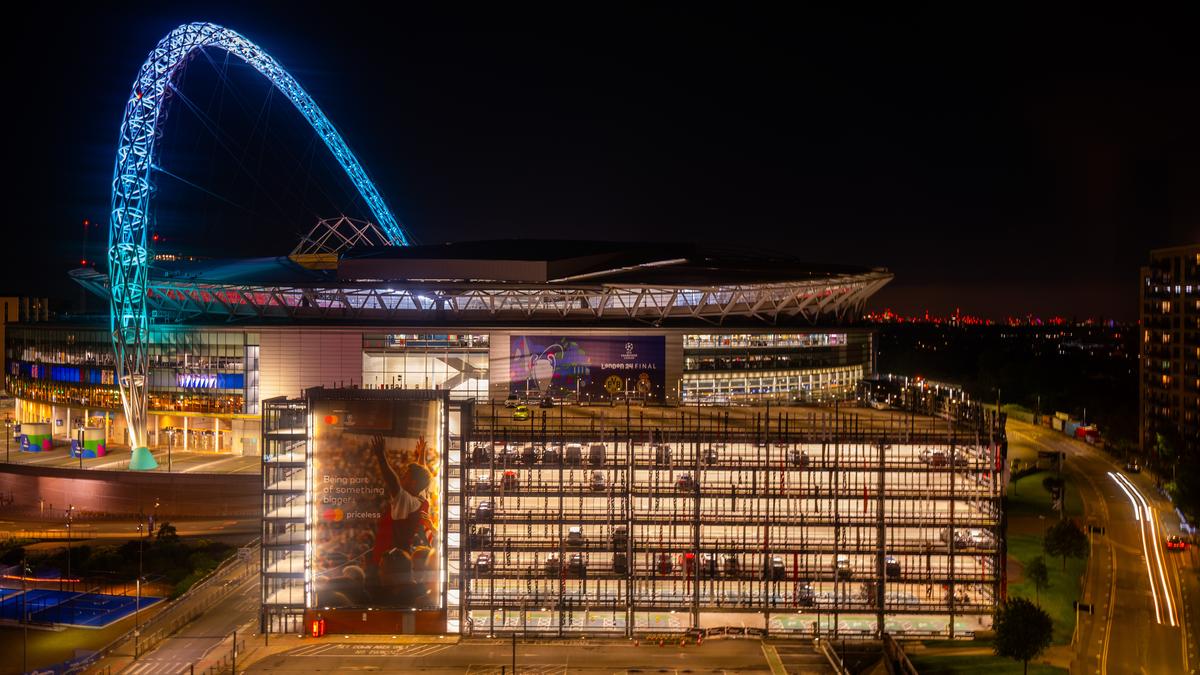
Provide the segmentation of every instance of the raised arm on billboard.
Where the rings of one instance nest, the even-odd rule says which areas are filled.
[[[371,439],[371,450],[379,463],[381,475],[386,485],[389,497],[394,499],[400,490],[400,484],[398,476],[386,457],[384,440],[382,436],[376,435]]]

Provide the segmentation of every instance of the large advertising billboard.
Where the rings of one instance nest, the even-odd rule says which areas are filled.
[[[555,396],[576,397],[581,401],[600,401],[633,395],[650,400],[663,400],[665,393],[665,336],[569,336],[513,335],[510,344],[510,393],[527,397]]]
[[[443,401],[437,400],[373,399],[358,400],[317,399],[313,402],[312,557],[313,607],[393,609],[442,609],[441,569],[441,494]]]

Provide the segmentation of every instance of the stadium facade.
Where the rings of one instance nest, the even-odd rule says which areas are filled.
[[[772,399],[819,402],[852,397],[858,380],[874,372],[872,332],[849,326],[868,297],[892,278],[885,270],[807,265],[795,260],[735,254],[686,245],[505,241],[417,247],[361,246],[371,226],[341,219],[325,223],[289,256],[246,260],[179,260],[164,254],[151,267],[146,296],[153,320],[148,342],[149,446],[259,454],[261,399],[296,395],[310,386],[449,390],[452,399],[554,398],[600,404],[630,397],[666,403],[714,403]],[[18,421],[49,422],[55,435],[70,438],[79,427],[104,429],[106,443],[128,445],[107,320],[10,324],[5,339],[6,389],[18,399]],[[108,275],[87,267],[70,273],[83,287],[108,300]]]

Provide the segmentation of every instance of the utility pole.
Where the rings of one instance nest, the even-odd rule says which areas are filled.
[[[67,582],[69,585],[71,578],[71,529],[73,509],[73,504],[68,506],[67,517],[65,526],[67,535],[67,559],[66,563],[67,571]]]
[[[517,671],[517,665],[516,667],[517,659],[517,638],[515,632],[511,635],[512,639],[512,671],[514,675],[516,675]]]
[[[144,524],[139,515],[139,522],[137,526],[137,530],[139,541],[139,560],[138,575],[136,581],[135,615],[134,638],[134,660],[136,661],[139,655],[139,639],[140,635],[139,624],[140,596],[140,588],[143,572],[143,544],[144,540],[143,536]]]
[[[29,620],[27,606],[27,577],[30,570],[27,564],[27,559],[23,553],[21,564],[21,577],[22,587],[21,606],[22,610],[21,615],[21,623],[23,627],[23,661],[22,672],[28,672],[27,654],[28,648],[28,626]]]

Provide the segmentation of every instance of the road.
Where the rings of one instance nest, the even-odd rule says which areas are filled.
[[[549,643],[518,643],[516,652],[518,672],[523,674],[556,675],[571,673],[675,672],[768,674],[774,664],[778,672],[818,674],[832,672],[827,662],[807,643],[761,643],[757,640],[714,640],[698,646],[643,644],[639,647],[626,640],[572,640]],[[293,673],[365,671],[417,672],[429,675],[498,674],[503,666],[512,674],[512,643],[505,639],[464,641],[458,645],[363,643],[346,644],[318,641],[261,659],[247,667],[247,673]]]
[[[1179,520],[1168,500],[1157,491],[1149,477],[1139,474],[1129,475],[1104,452],[1049,429],[1009,420],[1007,427],[1010,440],[1026,442],[1040,449],[1066,452],[1065,471],[1080,489],[1088,523],[1105,526],[1106,534],[1095,536],[1083,600],[1094,605],[1094,615],[1081,617],[1076,642],[1077,654],[1073,673],[1195,673],[1198,666],[1193,624],[1200,608],[1200,591],[1197,587],[1197,571],[1200,567],[1195,546],[1182,553],[1165,551],[1166,536],[1179,533]],[[1149,512],[1150,518],[1137,516]]]
[[[239,631],[239,636],[250,638],[257,632],[260,603],[259,575],[254,574],[239,583],[233,592],[202,615],[186,625],[173,636],[164,640],[153,650],[145,654],[119,672],[128,675],[177,675],[188,671],[189,667],[200,662],[211,652],[219,648],[228,649],[230,643],[227,639],[235,628]]]

